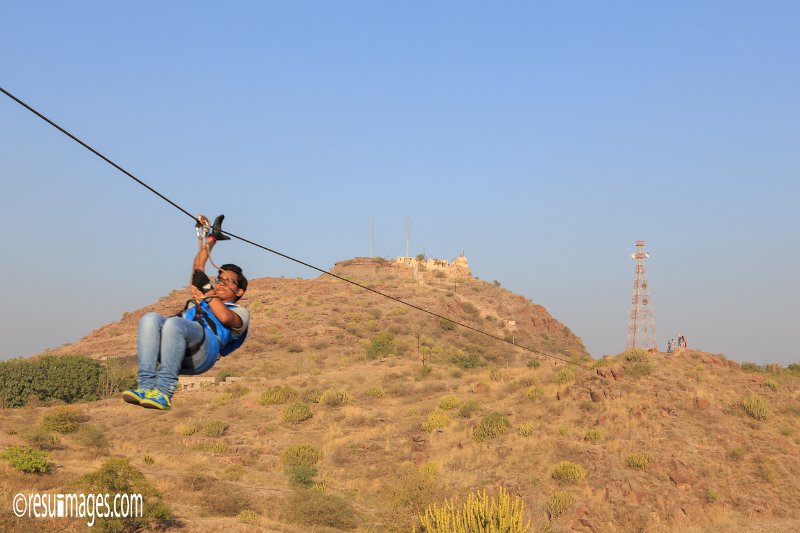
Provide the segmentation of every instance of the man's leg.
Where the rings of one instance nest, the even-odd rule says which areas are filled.
[[[143,315],[138,324],[137,343],[138,375],[138,388],[147,390],[156,388],[156,372],[161,348],[162,338],[162,328],[167,319],[158,313],[151,312]]]
[[[178,374],[188,348],[198,346],[203,342],[204,336],[203,328],[199,323],[179,317],[170,317],[164,324],[161,331],[161,356],[160,365],[156,372],[155,388],[171,399],[178,382]]]

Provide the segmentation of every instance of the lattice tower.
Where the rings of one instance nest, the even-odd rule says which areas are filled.
[[[645,268],[645,261],[650,255],[644,251],[644,241],[639,239],[636,243],[637,252],[630,254],[636,264],[636,270],[634,283],[626,348],[631,349],[636,348],[657,349],[656,330],[654,321]]]

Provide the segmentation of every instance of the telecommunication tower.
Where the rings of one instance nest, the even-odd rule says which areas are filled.
[[[632,259],[636,262],[636,268],[626,347],[628,349],[638,348],[649,349],[657,349],[656,332],[645,268],[645,260],[651,256],[644,249],[645,242],[639,239],[636,243],[637,251],[631,254]]]

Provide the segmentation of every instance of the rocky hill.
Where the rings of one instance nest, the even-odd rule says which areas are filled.
[[[632,352],[592,361],[578,338],[540,307],[499,287],[456,272],[413,268],[393,262],[358,259],[337,264],[335,272],[435,311],[575,362],[572,366],[455,327],[329,277],[310,280],[254,279],[245,303],[253,314],[253,334],[242,352],[221,361],[208,376],[236,378],[176,394],[171,412],[156,412],[124,404],[119,398],[73,405],[82,428],[45,447],[55,468],[48,475],[22,474],[0,460],[0,497],[9,502],[16,492],[63,491],[111,457],[126,457],[159,491],[174,517],[165,527],[190,531],[410,531],[427,506],[484,489],[491,495],[503,487],[526,504],[524,510],[536,531],[800,531],[800,377],[776,366],[744,368],[720,355],[688,350],[673,354]],[[62,350],[102,357],[134,354],[135,320],[146,310],[171,311],[180,308],[187,293],[180,290]],[[33,441],[29,432],[58,407],[34,405],[4,410],[0,419],[0,449]],[[0,525],[22,530],[38,527],[88,529],[77,522],[16,520],[7,508],[0,511]],[[369,358],[376,340],[389,338],[392,349]],[[299,449],[312,458],[304,469],[289,464]]]

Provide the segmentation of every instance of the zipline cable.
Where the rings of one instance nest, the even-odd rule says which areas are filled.
[[[564,362],[568,364],[584,368],[591,371],[591,367],[583,364],[550,354],[545,353],[524,345],[517,344],[509,340],[429,310],[341,276],[248,239],[230,232],[220,229],[221,233],[233,238],[317,271],[394,301],[440,319],[448,321],[459,326],[532,353]],[[0,86],[0,91],[14,101],[76,142],[136,182],[189,217],[196,221],[196,216],[140,179],[44,115]]]

